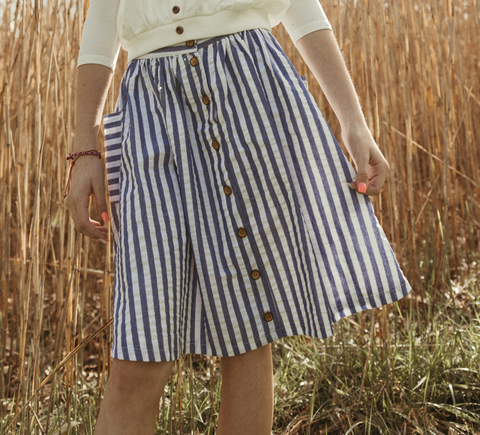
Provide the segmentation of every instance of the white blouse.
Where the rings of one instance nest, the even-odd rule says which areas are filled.
[[[270,29],[281,21],[295,44],[304,35],[320,29],[332,29],[330,24],[318,0],[207,0],[203,1],[191,0],[91,0],[83,31],[79,56],[77,65],[96,63],[114,69],[119,52],[120,46],[128,52],[128,61],[160,48],[179,44],[189,40],[197,40],[219,36],[257,28]]]

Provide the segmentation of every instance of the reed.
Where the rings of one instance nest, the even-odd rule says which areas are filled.
[[[275,343],[276,401],[275,434],[403,433],[478,433],[479,429],[479,308],[478,263],[480,219],[480,146],[480,57],[480,0],[322,0],[357,88],[369,128],[392,166],[383,194],[373,202],[378,217],[414,290],[411,296],[393,306],[338,322],[335,337],[324,341],[294,338]],[[0,433],[35,434],[91,433],[109,368],[112,273],[112,248],[76,234],[62,196],[67,172],[66,154],[71,152],[75,123],[75,72],[81,33],[89,1],[76,0],[5,0],[0,3],[0,228],[0,410]],[[159,433],[212,433],[218,413],[220,383],[218,359],[185,355],[165,392],[159,410]],[[307,76],[311,90],[340,144],[341,130],[322,92],[281,25],[273,31],[301,75]],[[112,112],[127,58],[121,53],[105,111]]]

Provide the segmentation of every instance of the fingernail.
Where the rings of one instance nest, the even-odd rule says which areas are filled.
[[[347,185],[350,189],[355,190],[355,186],[354,188],[353,184],[349,183],[347,183]]]
[[[101,243],[106,244],[107,244],[107,241],[106,241],[102,239],[98,239]]]
[[[107,222],[109,221],[109,217],[107,212],[103,212],[101,215],[101,219],[102,217],[103,222]]]
[[[367,189],[366,183],[362,182],[359,182],[357,186],[358,192],[364,194],[366,193]]]

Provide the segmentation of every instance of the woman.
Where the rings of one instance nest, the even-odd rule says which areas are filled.
[[[304,334],[324,338],[332,334],[332,324],[343,316],[396,301],[411,290],[373,213],[368,195],[379,195],[389,166],[369,133],[355,92],[328,21],[317,0],[183,0],[122,2],[118,0],[92,0],[83,32],[77,80],[77,123],[74,147],[75,167],[67,200],[77,230],[92,238],[107,241],[107,229],[88,217],[89,195],[94,194],[97,211],[105,223],[110,219],[104,192],[104,166],[95,151],[102,111],[120,45],[129,53],[129,64],[123,78],[115,112],[105,117],[106,165],[115,252],[114,335],[112,368],[95,434],[152,434],[160,397],[175,360],[186,352],[221,356],[222,371],[222,397],[217,434],[269,434],[272,426],[273,386],[270,342],[284,336]],[[357,168],[356,174],[342,153],[311,95],[269,30],[281,20],[324,91],[341,124],[343,140]]]

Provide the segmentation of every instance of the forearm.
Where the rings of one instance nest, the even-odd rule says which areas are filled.
[[[328,30],[320,30],[308,34],[301,38],[297,43],[297,49],[319,83],[326,97],[334,111],[340,123],[343,132],[346,133],[350,130],[358,128],[365,128],[366,124],[356,92],[337,43],[332,31]]]
[[[74,151],[82,151],[96,148],[97,139],[100,125],[102,120],[103,110],[110,83],[113,73],[112,69],[106,67],[98,64],[83,64],[77,70],[76,120],[75,136],[74,145]]]

